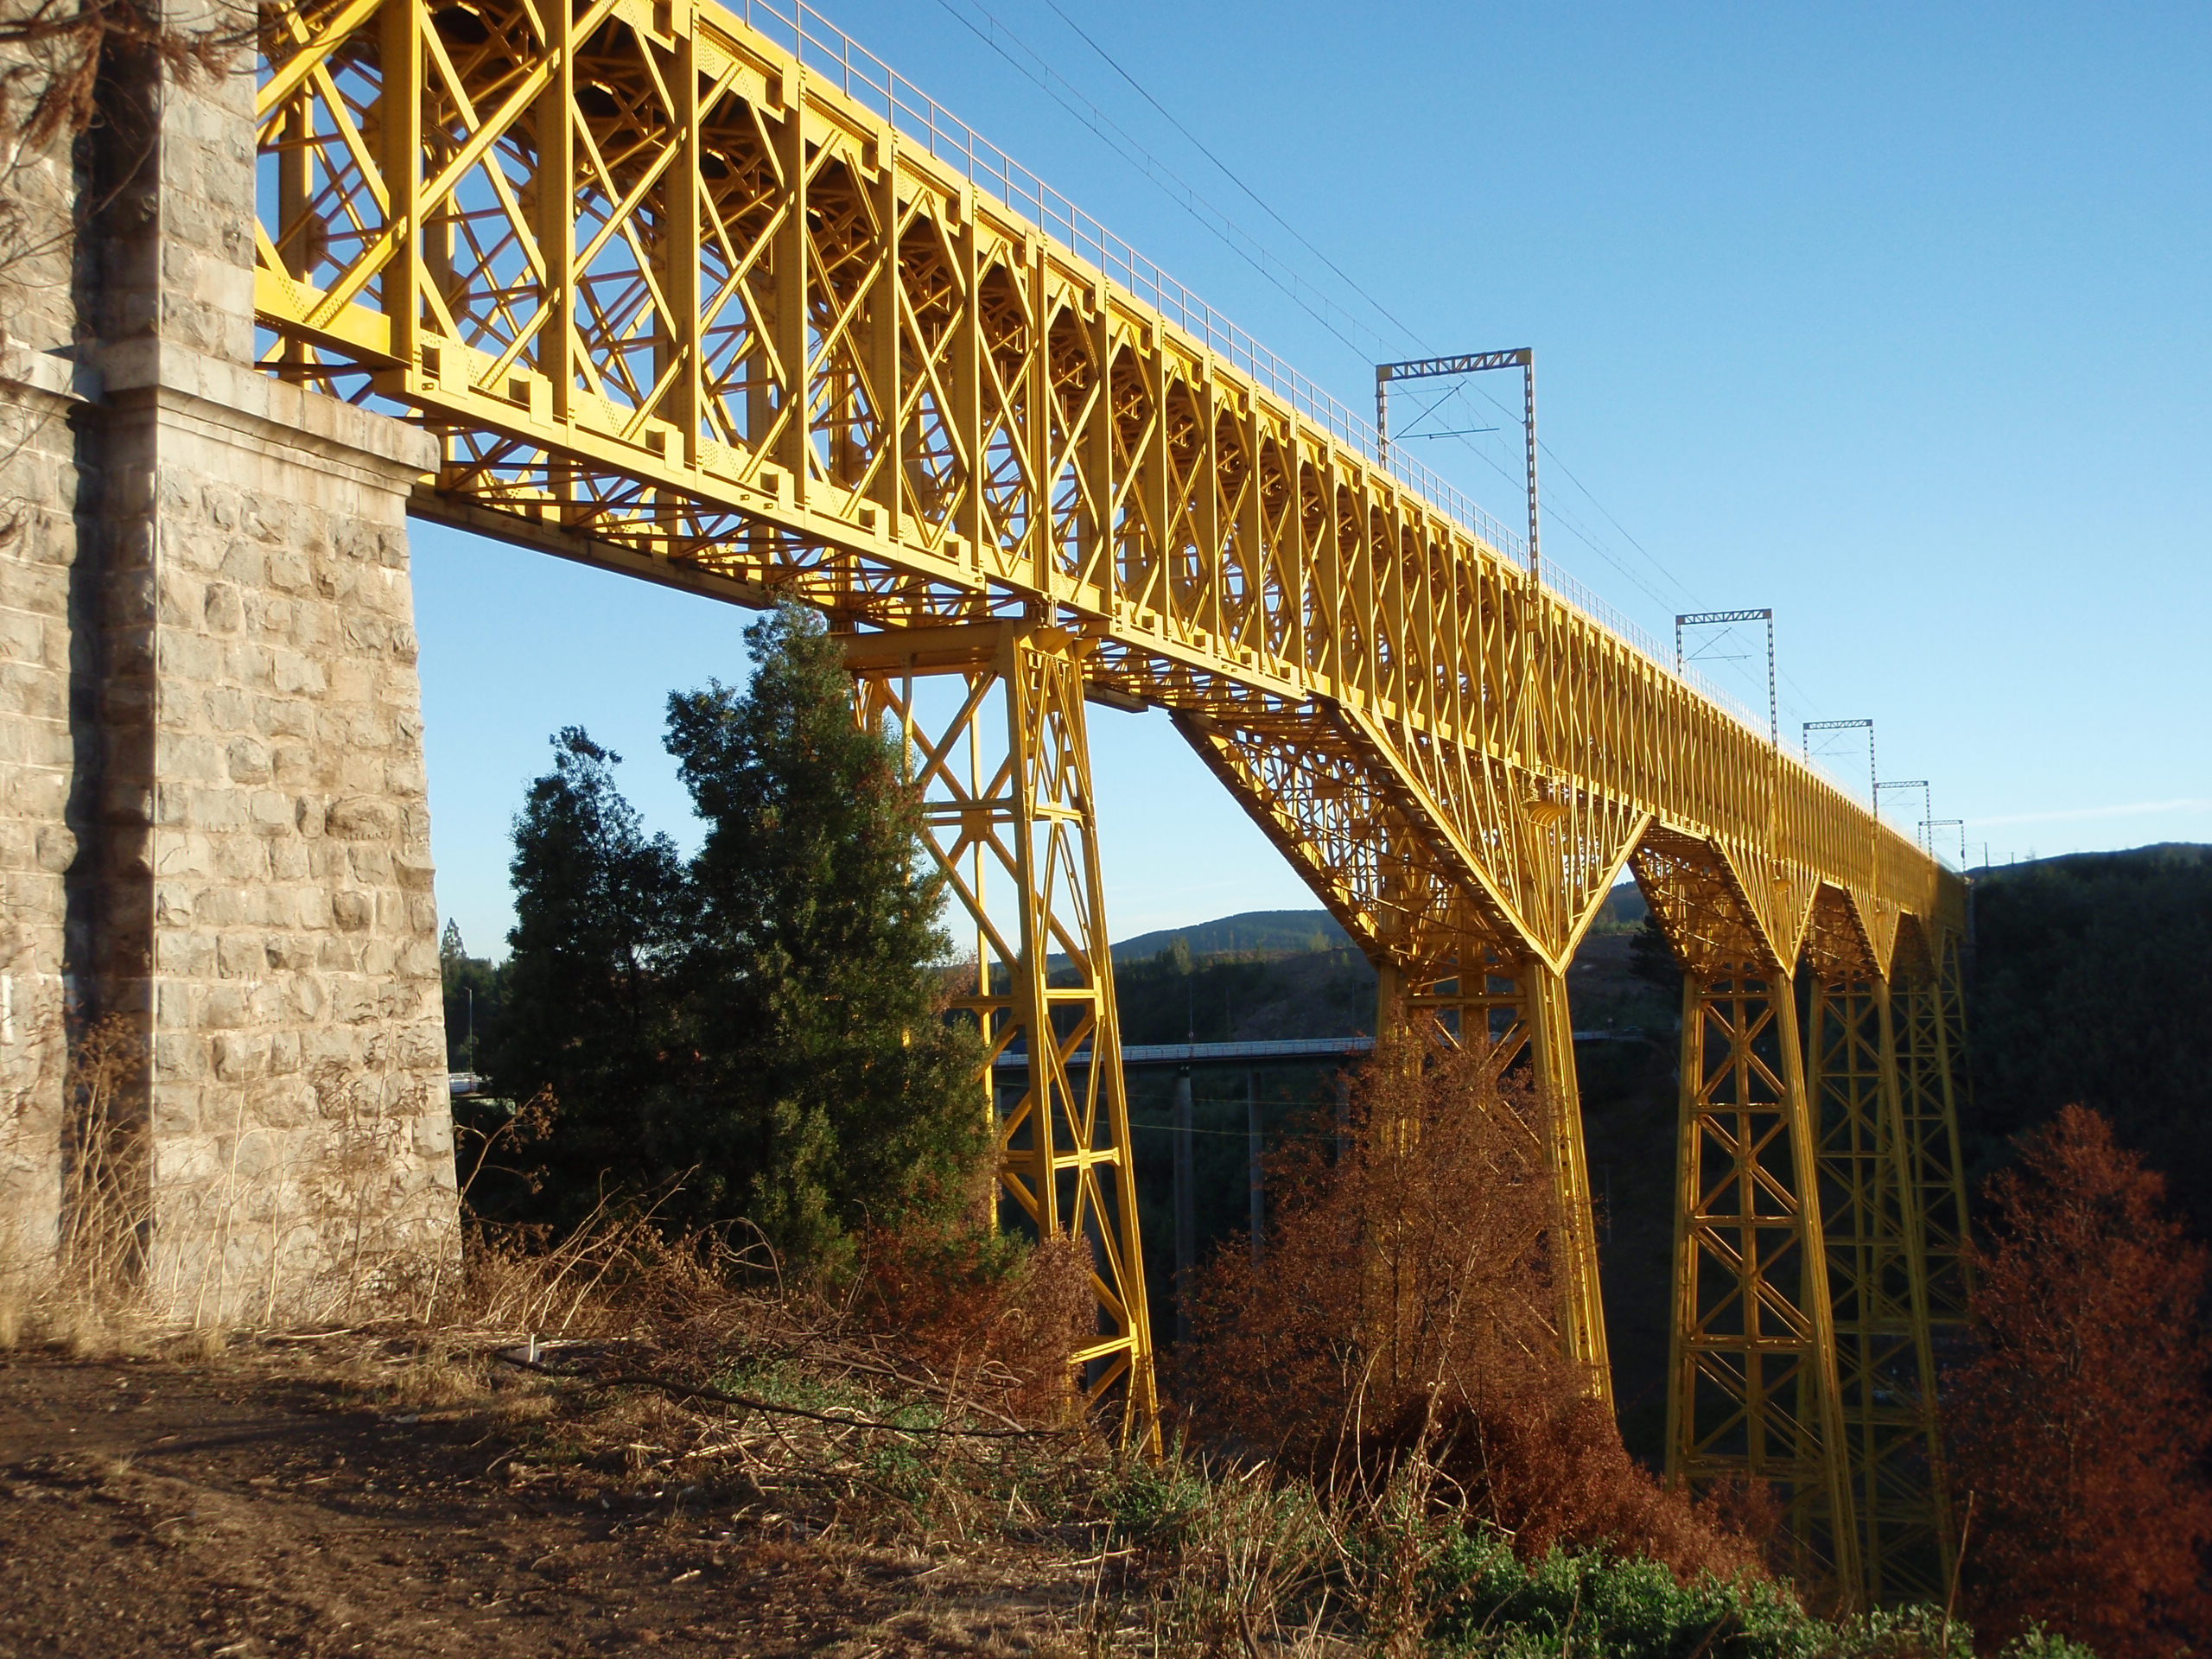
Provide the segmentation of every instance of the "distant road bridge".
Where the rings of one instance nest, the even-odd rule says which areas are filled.
[[[1372,429],[809,10],[680,0],[278,0],[261,12],[254,306],[268,374],[417,424],[439,447],[410,510],[423,517],[744,606],[800,600],[842,632],[865,719],[896,721],[912,746],[938,857],[978,946],[970,1009],[995,1052],[1046,1056],[1000,1120],[1007,1194],[1037,1226],[1093,1240],[1101,1325],[1084,1375],[1141,1425],[1154,1407],[1121,1064],[1076,1064],[1119,1049],[1084,705],[1161,709],[1379,968],[1385,1014],[1444,1045],[1484,1036],[1529,1058],[1561,1211],[1560,1338],[1601,1395],[1610,1385],[1564,975],[1611,884],[1632,870],[1686,969],[1670,1473],[1694,1484],[1745,1475],[1777,1484],[1802,1547],[1847,1585],[1883,1599],[1941,1588],[1952,1548],[1929,1400],[1933,1335],[1961,1315],[1963,1217],[1954,1116],[1961,1053],[1961,881],[1554,580],[1535,580],[1517,539],[1379,442]]]

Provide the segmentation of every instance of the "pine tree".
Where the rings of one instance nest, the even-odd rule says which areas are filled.
[[[1947,1379],[1947,1414],[1955,1444],[1954,1487],[1974,1502],[1966,1563],[1979,1627],[1992,1637],[2010,1637],[2034,1620],[2090,1645],[2104,1659],[2149,1659],[2202,1646],[2212,1630],[2202,1586],[2212,1512],[2202,1465],[2212,1440],[2212,1401],[2204,1386],[2209,1351],[2197,1319],[2206,1285],[2207,1256],[2168,1212],[2164,1180],[2115,1143],[2110,1124],[2095,1112],[2072,1105],[2021,1143],[2021,1160],[1987,1184],[1989,1242],[1975,1259],[1979,1281],[1972,1308],[1980,1353]]]
[[[511,933],[505,1007],[483,1049],[500,1091],[522,1103],[550,1094],[559,1128],[537,1153],[542,1166],[535,1173],[555,1217],[588,1209],[597,1198],[603,1174],[640,1185],[648,1175],[633,1156],[639,1131],[656,1094],[670,1086],[668,968],[682,941],[684,877],[677,850],[667,836],[649,836],[613,780],[620,756],[596,744],[580,728],[569,727],[554,737],[555,766],[534,782],[515,826],[512,870],[518,920]]]
[[[857,725],[842,653],[810,612],[785,606],[746,631],[757,671],[743,692],[720,685],[670,698],[667,742],[709,832],[690,870],[693,936],[683,965],[685,1044],[696,1056],[696,1084],[657,1127],[668,1157],[687,1149],[698,1164],[686,1200],[705,1215],[745,1214],[792,1259],[829,1265],[846,1257],[855,1231],[968,1203],[987,1142],[977,1039],[943,1020],[940,981],[931,967],[950,946],[937,924],[942,886],[923,866],[922,820],[895,741]]]

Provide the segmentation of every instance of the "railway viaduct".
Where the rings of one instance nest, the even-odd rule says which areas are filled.
[[[0,363],[0,491],[10,505],[0,575],[0,1071],[10,1101],[0,1219],[17,1271],[51,1272],[67,1217],[72,1031],[109,1020],[144,1045],[125,1103],[145,1135],[141,1270],[181,1316],[311,1315],[317,1298],[450,1270],[457,1236],[406,525],[412,514],[741,605],[808,603],[844,636],[861,711],[906,733],[940,863],[977,952],[967,1007],[1021,1081],[995,1096],[1007,1213],[1092,1241],[1099,1325],[1083,1375],[1103,1406],[1148,1422],[1153,1384],[1085,727],[1086,702],[1162,710],[1381,969],[1387,1014],[1435,1044],[1486,1039],[1534,1068],[1560,1217],[1558,1338],[1601,1395],[1608,1374],[1563,975],[1609,886],[1632,872],[1685,967],[1670,1474],[1774,1481],[1808,1557],[1875,1599],[1940,1586],[1952,1548],[1929,1393],[1934,1348],[1964,1306],[1955,1121],[1961,881],[1671,665],[1440,480],[832,27],[785,0],[274,0],[258,13],[169,16],[231,42],[232,71],[197,74],[121,43],[102,58],[94,130],[11,149]],[[18,50],[16,109],[56,59]]]

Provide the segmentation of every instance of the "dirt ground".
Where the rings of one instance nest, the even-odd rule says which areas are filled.
[[[334,1361],[328,1344],[255,1340],[214,1359],[0,1355],[0,1659],[287,1656],[535,1656],[643,1651],[671,1655],[1013,1655],[1065,1647],[1097,1580],[1072,1551],[920,1552],[815,1536],[777,1515],[702,1509],[694,1489],[673,1491],[572,1466],[533,1466],[529,1430],[478,1400],[440,1406],[397,1402]]]

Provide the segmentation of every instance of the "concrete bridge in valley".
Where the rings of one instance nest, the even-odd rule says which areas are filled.
[[[103,123],[80,143],[18,148],[12,175],[31,228],[7,272],[4,492],[22,510],[0,557],[0,849],[11,1119],[4,1217],[17,1262],[51,1261],[67,1183],[67,1020],[111,1016],[142,1039],[145,1274],[178,1311],[233,1318],[444,1270],[457,1236],[405,524],[423,517],[741,606],[798,599],[843,634],[862,715],[901,727],[927,799],[931,844],[977,946],[967,1009],[1000,1057],[1030,1056],[997,1108],[1007,1212],[1092,1241],[1099,1325],[1083,1374],[1101,1404],[1148,1424],[1154,1383],[1085,723],[1087,701],[1166,715],[1379,968],[1385,1017],[1440,1045],[1491,1040],[1533,1067],[1559,1216],[1557,1338],[1600,1395],[1610,1385],[1564,975],[1610,886],[1631,871],[1685,969],[1670,1474],[1773,1482],[1807,1558],[1881,1599],[1940,1587],[1953,1551],[1930,1396],[1933,1343],[1962,1314],[1958,878],[1726,706],[1361,420],[795,0],[276,0],[252,17],[172,16],[240,39],[236,73],[198,79],[124,50],[102,62]]]

